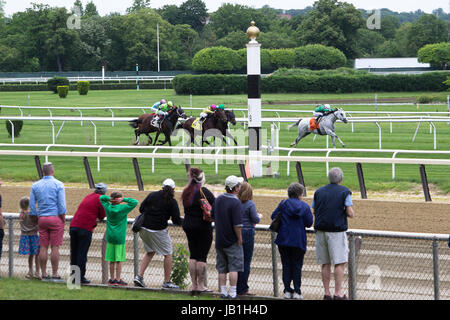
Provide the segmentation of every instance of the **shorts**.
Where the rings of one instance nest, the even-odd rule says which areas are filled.
[[[168,229],[158,230],[150,230],[142,227],[139,233],[140,236],[143,241],[145,250],[148,253],[155,252],[163,256],[172,255],[172,251],[173,252],[171,239],[169,235]]]
[[[105,255],[105,261],[114,262],[125,262],[126,260],[126,255],[125,244],[115,244],[107,243]]]
[[[49,216],[47,217],[39,217],[38,221],[39,239],[39,244],[41,247],[56,246],[61,246],[64,234],[64,224],[59,216]]]
[[[17,252],[21,255],[38,255],[39,253],[40,246],[39,245],[39,236],[37,235],[21,235],[20,237],[19,252]]]
[[[219,274],[225,274],[231,272],[244,272],[244,259],[243,246],[240,246],[236,243],[226,248],[216,248],[216,268]]]
[[[347,237],[346,232],[330,232],[316,231],[316,262],[321,265],[328,264],[336,265],[348,262],[348,253],[349,253]]]

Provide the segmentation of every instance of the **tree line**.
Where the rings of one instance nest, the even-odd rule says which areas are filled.
[[[280,49],[295,48],[312,44],[319,44],[336,48],[344,53],[348,61],[361,57],[408,57],[417,56],[417,51],[427,44],[447,42],[448,30],[445,20],[450,17],[439,8],[432,14],[427,14],[419,10],[413,13],[396,13],[386,9],[381,10],[380,29],[369,30],[366,23],[369,14],[351,4],[334,0],[320,0],[305,9],[283,11],[292,15],[291,20],[280,16],[281,10],[267,6],[257,9],[242,5],[225,3],[214,12],[209,13],[203,0],[187,0],[180,5],[166,5],[158,9],[151,9],[149,0],[135,0],[123,15],[115,12],[101,17],[94,3],[89,1],[84,7],[80,0],[76,0],[72,9],[36,4],[29,8],[6,18],[3,12],[4,0],[0,0],[0,72],[69,71],[99,71],[104,64],[109,71],[134,70],[137,63],[141,70],[157,70],[157,24],[159,29],[160,63],[161,70],[191,70],[195,54],[205,48],[221,46],[236,50],[243,49],[248,41],[245,31],[253,19],[262,32],[258,39],[264,49]],[[79,27],[69,28],[69,19],[79,19]]]

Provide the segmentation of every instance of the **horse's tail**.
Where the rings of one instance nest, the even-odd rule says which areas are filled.
[[[133,128],[137,129],[138,128],[139,120],[140,119],[137,119],[129,121],[129,125]]]
[[[294,127],[297,126],[298,126],[302,119],[299,120],[295,123],[289,126],[288,125],[288,130],[289,130]]]

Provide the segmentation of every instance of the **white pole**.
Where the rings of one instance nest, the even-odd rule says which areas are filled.
[[[160,72],[160,45],[159,41],[160,43],[159,34],[159,23],[157,23],[157,49],[158,65],[158,72]]]
[[[105,72],[105,67],[106,66],[102,65],[102,84],[104,84]]]
[[[261,97],[260,83],[261,79],[261,45],[255,40],[260,32],[253,20],[247,31],[247,34],[251,40],[246,46],[247,48],[247,67],[248,89],[248,103],[249,155],[252,156],[262,156],[262,139],[261,130],[262,126]],[[263,175],[262,160],[250,160],[249,164],[250,164],[251,177],[262,177]]]

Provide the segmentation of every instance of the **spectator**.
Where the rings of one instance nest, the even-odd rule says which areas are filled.
[[[212,244],[213,236],[213,231],[211,222],[203,220],[203,211],[200,205],[200,200],[203,193],[210,205],[213,206],[215,198],[211,191],[204,187],[205,181],[205,174],[198,168],[191,168],[189,172],[189,182],[183,191],[181,198],[184,208],[184,214],[183,229],[186,234],[190,253],[189,264],[189,271],[192,283],[192,294],[198,294],[202,292],[212,292],[205,285],[205,277],[207,257]]]
[[[100,196],[105,194],[107,190],[107,186],[103,183],[98,183],[95,187],[95,191],[84,198],[75,213],[70,225],[70,260],[72,266],[77,265],[80,269],[80,280],[81,284],[90,284],[89,280],[85,278],[87,258],[87,254],[91,243],[93,230],[94,230],[97,224],[97,220],[101,221],[106,217],[105,210],[100,201]]]
[[[238,273],[237,292],[238,295],[254,295],[249,292],[248,280],[250,273],[250,267],[253,255],[255,231],[255,224],[259,224],[262,215],[257,213],[256,204],[252,201],[253,197],[253,193],[251,185],[246,182],[244,182],[239,190],[238,197],[242,204],[243,218],[242,236],[244,259],[244,271]]]
[[[21,233],[19,247],[19,255],[29,255],[28,259],[29,271],[26,278],[31,279],[40,279],[40,271],[38,258],[39,252],[38,220],[37,216],[29,216],[29,197],[22,197],[19,202],[20,210],[19,218],[20,224]],[[35,265],[36,271],[33,276],[33,261],[35,261]]]
[[[282,263],[282,276],[284,287],[284,297],[287,299],[303,299],[301,291],[301,283],[303,262],[307,244],[306,232],[305,228],[311,227],[313,223],[313,217],[308,204],[302,201],[304,191],[304,187],[298,183],[292,183],[288,189],[288,199],[281,202],[271,216],[273,220],[277,214],[281,214],[281,226],[274,243],[277,244]],[[290,288],[293,281],[294,289]]]
[[[351,191],[347,188],[341,185],[343,180],[343,171],[339,168],[332,168],[329,172],[328,176],[330,184],[316,190],[311,207],[313,208],[315,217],[314,229],[316,230],[316,262],[321,265],[322,279],[325,293],[324,300],[347,300],[346,296],[342,294],[342,285],[345,265],[348,261],[348,245],[346,232],[348,228],[347,218],[354,218],[353,204],[351,198]],[[332,297],[330,291],[331,265],[334,265],[334,270],[335,290],[334,297]]]
[[[135,285],[141,287],[145,287],[144,278],[145,271],[155,254],[156,253],[164,256],[164,281],[162,287],[164,289],[178,289],[178,286],[174,284],[170,281],[172,270],[172,251],[173,253],[172,242],[168,230],[168,221],[170,218],[175,225],[181,225],[182,221],[177,201],[174,199],[175,185],[173,179],[166,179],[162,185],[162,190],[150,193],[141,204],[139,211],[144,214],[144,219],[143,226],[139,232],[140,237],[143,241],[146,254],[141,262],[139,271],[134,280]]]
[[[226,193],[222,194],[215,200],[212,212],[212,216],[215,222],[215,231],[216,239],[215,243],[216,251],[216,268],[219,274],[219,282],[221,298],[230,298],[235,299],[237,296],[237,287],[238,272],[244,272],[244,257],[242,243],[242,205],[237,196],[239,192],[243,179],[235,176],[229,176],[225,182]],[[230,293],[228,294],[226,285],[228,276],[230,285]]]
[[[48,162],[43,165],[43,171],[44,177],[32,185],[30,195],[30,216],[38,216],[39,246],[40,244],[39,259],[41,272],[43,281],[61,281],[61,277],[58,275],[59,261],[59,248],[62,244],[64,232],[65,218],[66,210],[65,189],[63,183],[54,178],[55,169],[52,163]],[[52,276],[48,277],[46,269],[48,257],[48,247],[51,246],[51,253],[50,257],[52,268]]]
[[[2,212],[2,198],[0,193],[0,260],[1,262],[2,252],[3,243],[4,233],[4,222]],[[1,177],[0,180],[0,187],[2,183]],[[0,275],[0,280],[1,278],[1,273]]]
[[[130,198],[124,198],[121,192],[116,191],[111,193],[111,197],[104,195],[100,195],[100,200],[104,208],[107,217],[106,240],[107,243],[105,256],[105,260],[110,262],[110,280],[108,281],[108,285],[126,286],[128,284],[122,280],[121,277],[122,262],[126,261],[126,256],[125,245],[127,226],[127,215],[137,206],[138,202],[137,200]],[[123,202],[126,204],[121,204]]]

